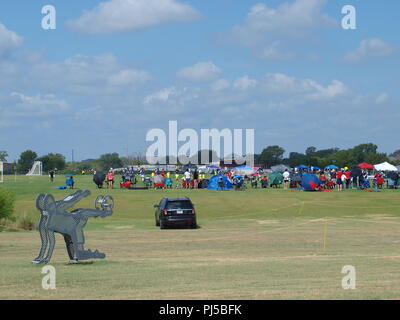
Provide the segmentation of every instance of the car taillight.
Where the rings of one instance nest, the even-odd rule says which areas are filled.
[[[196,212],[195,209],[192,209],[192,213],[194,216]]]
[[[163,210],[162,211],[163,215],[166,216],[167,214],[167,210],[165,209]]]

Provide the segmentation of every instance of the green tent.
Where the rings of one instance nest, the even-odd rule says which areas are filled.
[[[273,172],[269,174],[269,184],[272,185],[280,185],[283,181],[283,177],[282,173],[278,172]]]

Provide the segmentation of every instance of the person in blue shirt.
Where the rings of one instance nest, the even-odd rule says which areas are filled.
[[[73,179],[73,176],[69,177],[66,181],[66,185],[72,189],[74,188],[74,185],[75,183]]]

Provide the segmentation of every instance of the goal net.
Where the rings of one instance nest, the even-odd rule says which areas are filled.
[[[0,183],[3,183],[3,170],[4,170],[3,166],[3,162],[0,162]]]
[[[31,169],[27,174],[27,176],[31,176],[42,175],[42,162],[38,161],[35,161]]]

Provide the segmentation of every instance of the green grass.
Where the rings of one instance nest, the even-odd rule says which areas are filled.
[[[298,191],[275,189],[264,189],[240,191],[182,190],[97,190],[88,175],[76,177],[78,188],[92,190],[92,195],[80,202],[79,207],[93,207],[93,201],[98,194],[112,194],[116,205],[113,216],[105,219],[90,219],[86,229],[86,247],[107,253],[107,259],[85,264],[69,265],[62,238],[58,234],[56,247],[51,263],[57,270],[57,291],[44,291],[41,286],[41,267],[29,263],[37,254],[40,244],[38,232],[21,230],[17,221],[30,217],[36,221],[39,215],[35,207],[35,198],[41,192],[52,193],[58,200],[70,192],[55,188],[64,183],[65,177],[58,177],[51,184],[46,177],[16,177],[7,177],[3,186],[16,192],[16,222],[8,225],[8,230],[20,230],[0,233],[0,299],[271,299],[382,299],[400,297],[400,275],[397,270],[400,260],[400,190],[384,190],[380,192],[355,191],[310,193]],[[161,230],[154,226],[154,206],[163,196],[189,196],[196,206],[200,228],[196,230]],[[346,265],[354,265],[357,273],[357,290],[342,290],[342,267]]]

